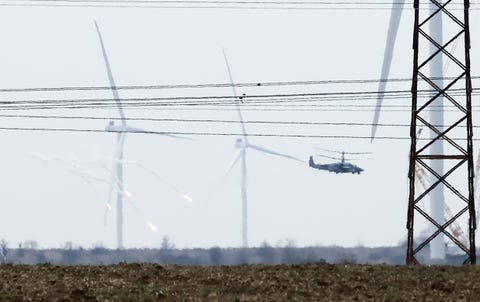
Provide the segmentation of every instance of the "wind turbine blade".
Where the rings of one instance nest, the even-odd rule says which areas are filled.
[[[226,178],[230,172],[239,160],[241,157],[243,150],[239,150],[241,151],[239,152],[228,166],[228,167],[225,172],[222,178],[222,180]]]
[[[283,157],[305,163],[305,161],[297,158],[296,157],[281,153],[270,150],[265,148],[250,144],[249,145],[248,143],[247,148],[251,148],[261,152],[274,155]]]
[[[480,172],[480,154],[479,152],[477,159],[475,167],[474,177],[474,199],[476,202],[475,207],[476,217],[476,221],[478,225],[480,219],[479,202],[480,197],[478,196]]]
[[[235,98],[236,107],[241,125],[243,136],[244,141],[247,142],[247,135],[245,126],[242,114],[240,108],[240,101],[238,97],[232,75],[230,67],[225,50],[222,47],[222,50],[225,62],[229,76],[230,81],[234,98]]]
[[[383,62],[382,66],[381,75],[381,80],[382,80],[379,84],[378,92],[378,96],[373,119],[371,133],[371,143],[374,139],[376,134],[377,125],[379,121],[381,107],[383,102],[384,95],[383,94],[386,88],[386,80],[389,75],[391,65],[396,38],[400,22],[401,16],[405,2],[405,0],[401,0],[395,2],[392,7],[389,26],[388,30]]]
[[[418,164],[416,164],[415,167],[415,176],[422,186],[424,190],[426,190],[428,189],[428,185],[427,185],[429,182],[428,177],[423,167]]]
[[[126,125],[125,116],[120,99],[113,76],[110,65],[108,57],[106,51],[101,33],[98,25],[96,21],[94,21],[95,25],[98,35],[101,46],[102,52],[104,59],[111,88],[112,88],[112,93],[119,110],[120,115],[122,120],[122,126],[125,127]]]
[[[480,153],[479,153],[475,167],[475,172],[474,177],[475,175],[474,191],[474,195],[477,200],[478,200],[479,181],[480,175]]]
[[[192,140],[194,139],[186,137],[170,134],[166,132],[162,132],[147,130],[140,128],[139,128],[127,126],[123,129],[126,131],[132,133],[150,133],[159,135],[166,136],[179,139]]]
[[[418,164],[416,164],[415,167],[415,176],[422,186],[424,190],[428,190],[428,186],[429,180],[424,168]],[[448,226],[452,234],[466,246],[467,246],[467,240],[465,234],[459,225],[455,221]],[[453,215],[450,208],[449,208],[447,204],[445,204],[444,212],[444,216],[447,221],[451,219]]]
[[[210,186],[209,190],[207,191],[206,198],[207,201],[211,200],[213,195],[217,192],[222,185],[225,180],[233,168],[237,163],[241,157],[243,149],[242,151],[241,149],[237,155],[236,155],[228,166],[221,178],[217,180],[214,184]]]

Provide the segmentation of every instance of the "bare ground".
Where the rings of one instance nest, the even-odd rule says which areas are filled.
[[[156,264],[123,264],[104,266],[61,266],[45,264],[32,266],[22,265],[0,265],[0,301],[187,301],[358,301],[480,301],[480,268],[473,266],[409,266],[334,264],[278,265],[274,266],[254,265],[228,266],[163,266]]]

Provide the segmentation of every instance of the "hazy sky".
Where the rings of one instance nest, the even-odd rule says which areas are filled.
[[[228,83],[229,79],[222,53],[223,47],[228,55],[234,81],[241,83],[379,78],[390,10],[269,10],[19,7],[0,7],[1,48],[0,63],[0,88],[87,86],[109,86],[108,80],[93,20],[100,26],[117,85],[193,84]],[[266,241],[274,245],[293,238],[298,245],[395,245],[406,236],[407,173],[409,141],[352,139],[250,137],[251,143],[308,160],[309,155],[320,153],[316,148],[372,153],[373,160],[353,161],[366,170],[362,175],[337,175],[309,168],[306,164],[248,150],[249,245],[256,246]],[[15,246],[24,240],[35,240],[43,247],[59,247],[68,240],[87,248],[102,242],[107,247],[115,247],[115,207],[104,218],[116,135],[111,133],[91,133],[12,131],[1,130],[2,152],[0,180],[3,185],[0,218],[0,236]],[[157,135],[127,134],[124,159],[143,165],[183,192],[193,196],[193,203],[186,202],[170,187],[148,171],[134,165],[125,166],[125,186],[134,196],[124,205],[125,247],[158,247],[163,236],[169,236],[177,247],[240,246],[241,239],[240,167],[236,165],[224,179],[225,170],[239,151],[235,147],[236,136],[187,136],[193,140],[181,140]],[[372,107],[309,107],[282,107],[278,112],[245,106],[243,116],[248,121],[372,122]],[[101,120],[1,118],[1,127],[27,127],[104,129],[111,117],[118,117],[118,110],[89,108],[73,110],[3,110],[0,114],[106,117]],[[181,107],[171,106],[146,109],[125,108],[126,117],[154,118],[238,120],[235,107]],[[246,124],[248,133],[370,136],[370,128],[366,126],[284,125]],[[391,74],[392,79],[411,77],[413,13],[408,5],[401,22]],[[128,125],[157,131],[240,133],[240,124],[223,123],[132,121]],[[376,84],[328,85],[237,88],[238,93],[249,95],[311,92],[376,91]],[[231,95],[231,88],[119,91],[121,97],[154,97]],[[2,93],[2,100],[110,98],[110,91]],[[478,75],[480,66],[478,31],[479,10],[472,12],[472,75]],[[409,112],[406,106],[402,111],[383,112],[379,122],[409,124]],[[378,136],[409,136],[407,127],[384,127],[378,129]],[[409,90],[410,82],[401,82],[386,88]],[[149,231],[145,218],[157,226],[158,232]],[[42,161],[38,155],[48,159],[60,158],[65,160]],[[408,99],[392,105],[408,105]],[[317,156],[316,162],[332,162]],[[372,106],[375,100],[359,103]],[[106,181],[97,181],[91,175]]]

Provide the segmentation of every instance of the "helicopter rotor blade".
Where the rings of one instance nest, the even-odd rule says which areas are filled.
[[[345,154],[360,155],[372,154],[372,152],[344,152]]]
[[[331,159],[336,160],[341,160],[341,158],[329,156],[318,154],[314,154],[317,156]]]
[[[314,148],[314,149],[328,152],[340,154],[346,154],[357,155],[372,154],[372,152],[354,152],[340,151],[327,149],[319,148]]]

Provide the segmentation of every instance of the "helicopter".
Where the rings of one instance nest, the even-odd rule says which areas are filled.
[[[309,161],[309,166],[316,169],[330,171],[328,172],[333,172],[336,174],[341,173],[345,173],[360,174],[365,170],[358,166],[345,161],[345,154],[370,154],[368,153],[354,153],[342,151],[335,151],[323,149],[322,150],[330,152],[337,153],[341,154],[341,158],[328,156],[317,154],[319,156],[337,160],[340,160],[340,162],[328,164],[321,164],[315,163],[312,156],[310,156]]]

